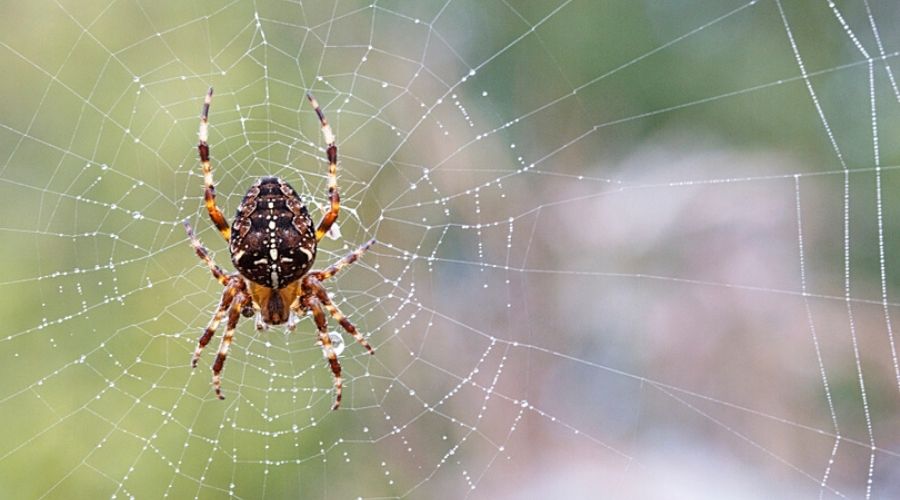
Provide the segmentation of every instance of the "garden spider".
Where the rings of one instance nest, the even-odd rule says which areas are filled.
[[[256,315],[256,329],[261,330],[271,325],[285,324],[290,331],[294,329],[300,317],[311,312],[318,331],[318,341],[334,375],[335,399],[332,409],[336,409],[341,405],[342,389],[341,367],[327,329],[326,311],[370,353],[374,353],[372,347],[330,299],[322,283],[353,263],[376,242],[372,239],[324,270],[309,271],[316,257],[317,245],[338,218],[340,201],[337,186],[337,149],[334,135],[315,98],[308,92],[307,96],[318,117],[327,146],[329,210],[315,229],[313,221],[300,198],[289,184],[276,177],[262,177],[251,186],[237,210],[231,227],[216,204],[208,142],[208,114],[213,92],[211,87],[205,98],[200,119],[198,148],[204,179],[205,204],[213,223],[229,245],[230,256],[237,272],[228,274],[215,263],[186,220],[184,225],[197,256],[206,263],[215,279],[225,287],[218,307],[201,337],[192,359],[192,367],[196,367],[202,351],[227,313],[227,325],[213,367],[213,385],[219,399],[224,399],[221,389],[221,374],[239,317]]]

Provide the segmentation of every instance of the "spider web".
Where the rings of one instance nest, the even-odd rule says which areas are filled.
[[[893,322],[898,313],[896,258],[900,99],[896,78],[900,9],[893,1],[753,1],[353,2],[5,2],[0,54],[5,72],[0,130],[0,219],[2,275],[0,497],[95,497],[479,498],[614,497],[754,497],[885,498],[900,495],[900,370]],[[339,138],[340,238],[322,240],[316,266],[328,265],[371,237],[380,243],[328,285],[335,301],[377,349],[372,357],[344,334],[344,406],[332,413],[332,379],[307,317],[291,335],[278,328],[256,333],[251,320],[241,321],[224,373],[225,402],[215,399],[210,382],[213,343],[192,371],[189,357],[219,298],[220,288],[193,254],[180,224],[187,217],[220,264],[231,269],[226,246],[205,215],[196,146],[199,109],[207,86],[215,86],[209,131],[219,204],[230,218],[250,183],[262,175],[279,175],[301,192],[317,220],[326,207],[326,160],[317,120],[303,96],[313,90]]]

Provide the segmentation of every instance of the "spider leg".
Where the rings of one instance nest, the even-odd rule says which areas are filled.
[[[286,326],[289,331],[293,331],[301,319],[307,315],[307,309],[304,305],[303,298],[304,300],[304,294],[302,293],[297,295],[289,307],[290,313]],[[301,280],[301,290],[303,286],[303,282]]]
[[[319,343],[322,347],[323,353],[328,360],[332,371],[334,375],[335,400],[331,410],[335,410],[340,407],[342,396],[342,385],[341,366],[332,345],[331,340],[328,334],[326,317],[319,299],[315,295],[307,297],[307,304],[312,312],[319,334]]]
[[[199,129],[199,139],[198,150],[204,178],[204,192],[205,204],[212,221],[227,242],[230,238],[230,227],[225,217],[216,204],[216,195],[209,155],[210,149],[208,142],[208,119],[209,109],[214,89],[210,88],[205,98],[203,107],[201,113]]]
[[[191,243],[198,257],[206,263],[215,279],[223,285],[227,285],[230,276],[224,272],[214,261],[206,249],[195,235],[192,228],[186,219],[182,222],[191,241]]]
[[[319,281],[324,281],[332,277],[344,268],[352,264],[372,246],[376,243],[376,239],[372,239],[362,245],[353,252],[347,255],[335,263],[329,266],[325,269],[321,271],[313,271],[308,274]]]
[[[355,338],[356,341],[367,349],[370,354],[374,354],[373,348],[356,328],[340,311],[328,296],[327,292],[320,282],[314,277],[309,277],[304,281],[304,285],[312,290],[315,295],[329,313],[341,326],[346,331]]]
[[[264,320],[260,311],[256,311],[255,316],[255,326],[256,330],[261,331],[268,330],[269,326]]]
[[[218,327],[226,312],[228,312],[239,289],[234,283],[230,283],[223,292],[221,300],[217,309],[201,337],[199,338],[198,343],[191,361],[192,367],[196,368],[202,351],[214,335]]]
[[[328,180],[328,195],[330,202],[330,209],[325,215],[316,230],[316,241],[320,241],[330,229],[338,217],[340,205],[340,198],[337,187],[337,148],[334,134],[327,120],[318,103],[311,93],[307,92],[307,97],[313,107],[320,121],[323,135],[327,146],[326,152],[329,163]]]
[[[221,372],[228,355],[228,351],[233,339],[235,329],[240,316],[241,309],[249,301],[249,296],[245,296],[242,291],[238,293],[228,312],[228,321],[225,334],[222,339],[217,356],[212,369],[213,373],[212,380],[216,395],[220,400],[224,400],[225,398],[221,390]]]
[[[290,310],[290,314],[287,322],[286,327],[289,331],[293,331],[303,315],[302,311],[297,307],[292,304]]]

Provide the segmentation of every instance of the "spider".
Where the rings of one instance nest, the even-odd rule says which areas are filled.
[[[214,335],[220,323],[227,314],[227,325],[212,370],[212,381],[217,397],[224,400],[221,388],[221,375],[240,315],[247,317],[256,316],[256,328],[261,331],[271,325],[285,324],[288,330],[293,331],[301,317],[311,312],[318,331],[318,341],[334,375],[335,398],[332,409],[340,408],[342,393],[341,367],[327,329],[326,312],[372,354],[373,348],[330,299],[322,283],[354,262],[375,243],[374,238],[323,270],[310,270],[316,257],[318,242],[327,234],[338,217],[340,201],[337,185],[337,149],[334,136],[324,114],[312,94],[306,94],[318,117],[327,146],[329,210],[315,229],[313,221],[297,193],[288,183],[276,177],[261,177],[250,187],[237,210],[231,227],[217,205],[208,145],[208,117],[213,91],[211,87],[206,95],[200,117],[198,150],[204,178],[204,195],[206,208],[214,225],[229,244],[231,260],[237,271],[229,274],[218,266],[185,220],[184,225],[195,253],[209,268],[213,276],[224,288],[218,307],[200,338],[192,359],[192,367],[196,368],[201,352]]]

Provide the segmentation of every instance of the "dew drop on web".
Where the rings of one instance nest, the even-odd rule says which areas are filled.
[[[340,356],[344,349],[345,345],[342,336],[337,332],[332,331],[328,333],[328,335],[331,341],[334,352],[336,356]]]

